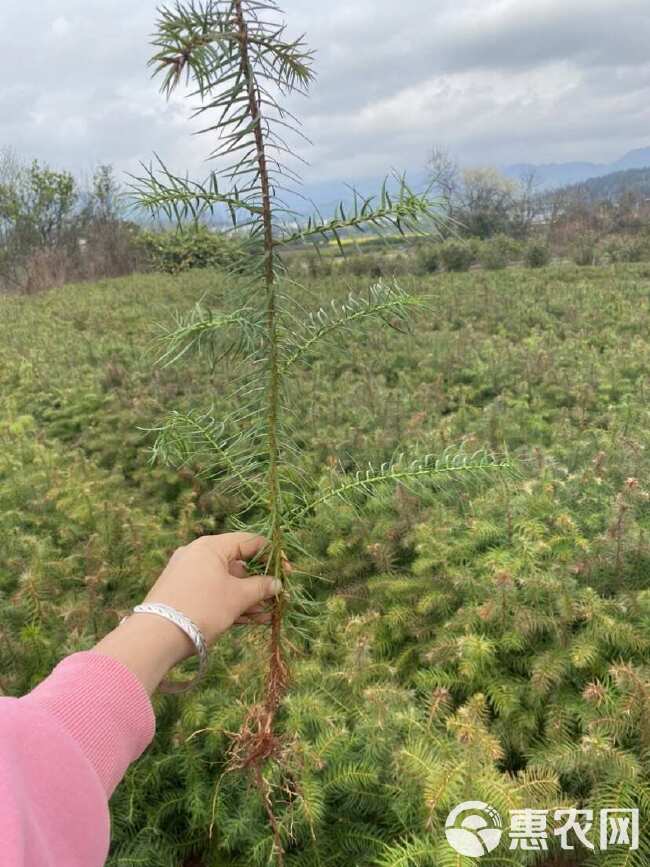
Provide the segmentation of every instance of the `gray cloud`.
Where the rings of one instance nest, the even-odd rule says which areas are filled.
[[[294,100],[291,107],[303,117],[305,131],[316,145],[300,151],[312,164],[303,174],[308,182],[376,176],[394,167],[420,170],[433,143],[445,145],[466,162],[558,161],[568,159],[606,160],[650,141],[650,60],[650,11],[645,0],[441,0],[403,0],[397,5],[387,0],[330,0],[328,4],[289,0],[285,4],[292,32],[305,32],[315,50],[318,75],[310,101]],[[0,145],[10,145],[19,153],[85,172],[101,160],[131,171],[156,150],[175,167],[199,170],[206,143],[189,135],[188,106],[178,99],[166,105],[146,68],[149,36],[155,21],[155,0],[32,0],[4,0],[0,12],[0,47],[5,73],[0,84]]]

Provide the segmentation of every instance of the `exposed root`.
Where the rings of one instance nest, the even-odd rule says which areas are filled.
[[[275,760],[279,765],[285,744],[274,732],[274,724],[277,712],[288,684],[289,672],[282,650],[281,635],[284,601],[281,597],[275,600],[272,616],[269,655],[269,667],[266,680],[264,700],[250,708],[239,731],[232,739],[228,770],[250,769],[256,786],[260,794],[274,836],[274,848],[278,867],[284,867],[284,852],[278,822],[273,810],[270,784],[265,778],[262,771],[266,762]]]
[[[230,754],[229,769],[259,768],[266,761],[277,757],[281,748],[281,742],[274,732],[275,717],[288,683],[289,673],[283,654],[281,642],[281,632],[284,603],[282,599],[277,599],[273,607],[269,653],[269,667],[266,680],[264,700],[250,708],[245,718],[239,733],[233,737]]]
[[[256,786],[261,795],[264,807],[272,829],[274,840],[274,848],[277,859],[278,867],[284,867],[284,850],[279,830],[278,823],[273,811],[273,807],[271,799],[271,787],[267,780],[265,779],[259,766],[255,766],[253,771]]]

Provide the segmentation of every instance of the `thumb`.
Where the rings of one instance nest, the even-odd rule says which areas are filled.
[[[239,579],[246,609],[267,599],[278,595],[282,590],[282,582],[275,577],[262,575]]]

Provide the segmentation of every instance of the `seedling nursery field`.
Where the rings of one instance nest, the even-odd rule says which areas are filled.
[[[300,448],[298,470],[325,489],[336,478],[396,459],[396,445],[407,455],[486,452],[507,465],[415,487],[408,481],[358,489],[350,500],[323,500],[305,519],[299,536],[304,551],[291,579],[300,599],[286,633],[293,675],[278,715],[286,750],[275,805],[287,865],[356,865],[442,867],[480,863],[454,851],[445,838],[445,818],[460,801],[486,801],[505,818],[516,809],[636,808],[647,828],[650,733],[650,266],[623,264],[594,268],[566,265],[398,278],[424,301],[409,322],[370,322],[350,339],[315,345],[297,376],[306,378],[302,398],[286,401],[285,414]],[[36,297],[0,297],[0,689],[4,695],[21,695],[41,680],[64,655],[93,646],[146,591],[174,548],[202,534],[224,531],[241,505],[224,468],[180,459],[174,467],[151,461],[155,430],[169,414],[204,408],[196,436],[219,436],[219,422],[237,408],[231,386],[238,357],[189,353],[175,366],[158,365],[157,323],[168,324],[200,298],[211,311],[222,311],[233,280],[209,270],[65,286]],[[186,696],[154,695],[158,735],[131,770],[111,801],[113,836],[110,865],[265,865],[272,859],[274,840],[261,800],[245,773],[225,772],[230,738],[263,687],[258,660],[265,651],[265,629],[235,631],[214,648],[204,686]],[[650,839],[642,833],[639,847],[564,851],[549,827],[547,847],[509,849],[506,840],[479,864],[602,864],[641,867],[650,863]],[[309,282],[302,304],[318,310],[319,299],[365,292],[368,279],[339,275]]]

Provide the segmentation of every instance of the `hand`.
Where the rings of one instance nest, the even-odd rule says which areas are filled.
[[[201,537],[175,551],[164,570],[143,601],[167,604],[189,617],[200,628],[209,646],[220,635],[235,623],[268,623],[271,615],[263,603],[279,593],[282,588],[281,582],[271,576],[257,575],[249,578],[246,562],[257,555],[268,543],[263,537],[241,532]],[[290,568],[285,562],[285,570]]]
[[[280,580],[264,575],[248,576],[246,562],[262,551],[268,542],[262,537],[242,532],[204,536],[176,550],[144,601],[170,605],[191,619],[200,629],[209,645],[234,623],[267,623],[271,615],[263,603],[281,592],[282,586]],[[192,642],[176,625],[154,614],[137,613],[132,615],[95,646],[95,651],[118,659],[136,675],[151,695],[168,671],[179,662],[196,651]],[[284,562],[285,571],[290,573],[290,565]]]

